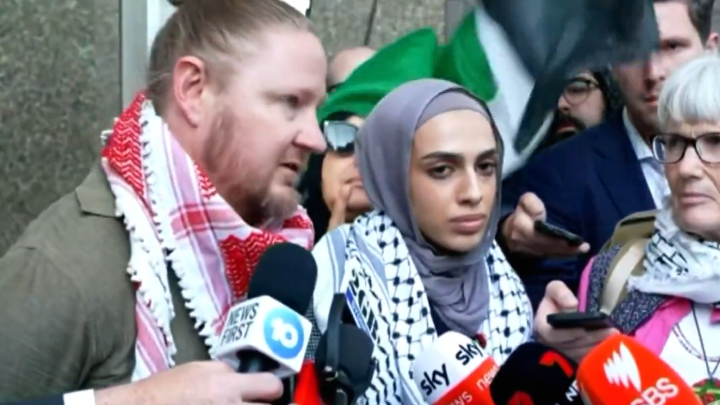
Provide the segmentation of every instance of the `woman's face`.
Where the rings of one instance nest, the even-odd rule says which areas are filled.
[[[497,187],[496,172],[499,168],[496,144],[490,123],[481,113],[467,110],[459,110],[438,115],[421,126],[415,134],[412,150],[409,177],[409,190],[413,214],[423,235],[439,247],[456,252],[468,252],[479,245],[485,233],[494,203]]]
[[[693,146],[687,147],[681,160],[676,163],[665,164],[665,172],[671,190],[673,215],[676,223],[683,230],[714,240],[720,240],[720,163],[706,163],[701,160]],[[704,134],[715,133],[720,133],[720,122],[713,124],[670,124],[665,132],[676,134],[689,139],[694,139]],[[716,137],[709,137],[702,144],[703,155],[708,159],[720,155],[720,140]]]
[[[363,187],[357,166],[354,154],[341,154],[328,149],[323,161],[322,170],[322,188],[323,198],[329,210],[332,212],[339,199],[342,198],[343,192],[349,192],[346,209],[347,214],[346,219],[351,220],[356,216],[369,210],[371,206]],[[362,126],[364,119],[357,116],[352,116],[345,120],[358,127]]]

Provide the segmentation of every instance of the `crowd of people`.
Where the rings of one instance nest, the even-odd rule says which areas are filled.
[[[412,376],[413,361],[439,336],[452,330],[479,341],[500,366],[522,343],[538,341],[578,362],[602,341],[617,333],[632,336],[674,369],[704,399],[711,388],[720,391],[720,316],[720,57],[716,53],[719,36],[711,30],[713,0],[653,0],[661,46],[644,60],[619,62],[605,69],[585,69],[568,78],[537,148],[518,171],[507,170],[509,111],[496,107],[513,99],[512,85],[523,89],[523,77],[506,83],[493,68],[490,45],[481,45],[483,14],[471,11],[445,44],[429,29],[416,30],[377,50],[364,47],[342,50],[329,61],[309,18],[281,0],[185,0],[157,34],[150,55],[148,83],[102,137],[102,154],[84,181],[41,214],[0,261],[0,403],[72,393],[83,405],[271,403],[290,388],[271,374],[238,373],[213,357],[230,307],[247,296],[251,275],[263,251],[274,243],[292,242],[312,251],[319,273],[308,318],[318,334],[324,332],[335,293],[348,293],[374,345],[376,367],[364,400],[369,404],[424,404]],[[553,328],[547,315],[576,311],[609,314],[614,326],[595,330]],[[556,226],[576,239],[543,231],[538,223]]]

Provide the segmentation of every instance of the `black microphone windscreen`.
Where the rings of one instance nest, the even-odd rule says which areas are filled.
[[[493,401],[496,405],[505,405],[509,403],[520,403],[524,396],[536,405],[554,405],[583,404],[573,386],[577,367],[575,362],[558,352],[542,344],[530,342],[520,346],[513,352],[499,369],[490,386],[490,390]]]
[[[290,243],[279,243],[269,247],[261,256],[250,280],[248,291],[248,299],[264,296],[270,296],[288,307],[300,315],[305,315],[310,305],[317,278],[317,266],[313,256],[309,251],[298,245]]]
[[[352,391],[351,395],[356,398],[364,393],[370,386],[375,367],[375,363],[373,359],[373,350],[374,346],[370,337],[363,331],[354,325],[348,324],[341,324],[339,327],[339,336],[337,340],[339,344],[338,351],[338,371],[344,374],[347,379],[346,384],[350,385]],[[315,368],[317,376],[322,376],[326,363],[327,341],[327,332],[320,339],[315,354]],[[318,378],[322,383],[322,378]]]

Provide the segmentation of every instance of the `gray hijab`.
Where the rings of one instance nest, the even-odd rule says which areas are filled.
[[[480,245],[468,253],[450,256],[439,254],[422,235],[412,214],[408,183],[413,139],[417,130],[426,122],[437,115],[456,110],[469,110],[478,112],[488,118],[492,126],[500,160],[503,156],[501,139],[486,105],[460,86],[447,81],[432,79],[423,79],[404,84],[382,99],[364,122],[356,144],[359,169],[364,187],[373,207],[385,213],[396,225],[403,237],[433,307],[449,328],[470,336],[475,336],[484,320],[488,317],[490,297],[488,267],[486,256],[493,244],[500,213],[500,190],[501,174],[499,168],[497,175],[497,193],[494,206],[486,232]],[[502,167],[502,162],[498,162],[498,168]]]

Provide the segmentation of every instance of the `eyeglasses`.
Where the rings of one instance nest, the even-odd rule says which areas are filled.
[[[688,147],[692,146],[695,150],[700,160],[706,163],[720,163],[720,133],[705,133],[694,138],[690,138],[676,134],[660,134],[655,136],[652,140],[652,152],[657,161],[661,163],[676,163],[682,160]]]
[[[598,83],[592,80],[580,77],[576,77],[569,82],[565,87],[562,97],[571,105],[575,106],[580,104],[587,100],[591,92],[599,87]]]
[[[359,129],[356,125],[343,121],[325,121],[323,124],[323,133],[329,149],[334,152],[345,155],[350,155],[354,153],[354,143]]]

